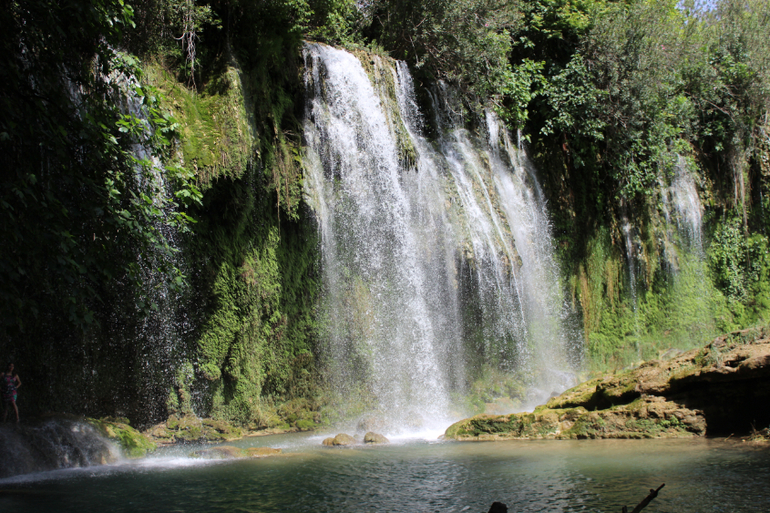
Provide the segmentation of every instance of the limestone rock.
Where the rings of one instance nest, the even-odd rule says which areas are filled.
[[[367,432],[364,438],[364,443],[383,444],[389,443],[389,440],[384,436],[380,434],[373,432]]]
[[[664,361],[656,360],[642,363],[638,368],[616,375],[609,375],[585,382],[548,401],[533,412],[504,415],[479,415],[453,424],[445,433],[446,438],[464,440],[492,440],[530,438],[634,438],[687,437],[749,433],[754,424],[770,425],[770,410],[762,406],[770,401],[770,329],[742,331],[719,337],[706,347],[686,352]]]

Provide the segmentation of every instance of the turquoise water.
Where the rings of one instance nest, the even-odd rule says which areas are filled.
[[[667,485],[644,512],[753,512],[765,510],[770,501],[770,448],[727,441],[704,440],[694,441],[526,441],[467,443],[410,440],[379,447],[329,448],[320,446],[321,437],[286,436],[246,439],[237,445],[283,447],[285,456],[250,460],[204,461],[187,458],[190,448],[177,448],[143,460],[108,466],[25,475],[0,481],[0,512],[137,512],[141,511],[204,512],[486,512],[493,501],[505,502],[511,512],[619,512],[624,504],[631,509],[648,494],[648,488]]]

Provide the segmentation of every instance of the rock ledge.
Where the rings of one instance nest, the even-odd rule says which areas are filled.
[[[457,422],[447,429],[445,438],[459,440],[553,439],[600,438],[665,438],[709,436],[747,435],[770,425],[770,410],[766,406],[770,400],[770,328],[741,331],[718,337],[706,347],[689,351],[669,360],[653,360],[625,373],[593,379],[567,391],[535,409],[533,413],[516,413],[508,415],[479,415]]]

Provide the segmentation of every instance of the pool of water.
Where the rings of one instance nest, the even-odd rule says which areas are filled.
[[[389,445],[331,448],[320,446],[321,436],[289,435],[246,439],[237,443],[241,447],[266,446],[283,448],[284,456],[249,460],[205,461],[189,458],[190,447],[165,450],[149,458],[114,465],[32,474],[0,480],[0,512],[129,512],[150,511],[179,512],[486,512],[493,501],[503,501],[512,512],[569,512],[576,511],[619,512],[624,504],[631,509],[654,487],[667,484],[644,512],[757,512],[770,505],[770,447],[720,440],[523,441],[466,443],[403,439]]]

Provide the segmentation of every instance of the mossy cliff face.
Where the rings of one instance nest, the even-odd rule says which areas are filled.
[[[246,68],[239,67],[234,60],[200,92],[192,92],[169,80],[169,75],[156,70],[158,86],[170,92],[170,104],[182,125],[178,157],[195,169],[203,196],[201,205],[190,213],[198,221],[185,245],[192,272],[190,316],[195,327],[178,362],[173,382],[168,383],[167,412],[180,420],[204,416],[254,429],[282,426],[288,429],[314,426],[316,404],[307,403],[317,392],[314,372],[316,325],[313,311],[318,287],[315,279],[316,241],[313,226],[306,218],[298,191],[300,167],[297,148],[281,127],[296,123],[291,106],[302,101],[294,89],[299,72],[291,64],[275,80],[266,86],[263,75],[271,70],[262,63],[247,60]],[[262,112],[264,95],[279,95],[283,101],[268,113]],[[168,426],[175,440],[197,435]],[[304,408],[283,408],[285,401],[304,399]]]
[[[480,415],[455,423],[447,429],[445,437],[460,440],[607,438],[663,438],[715,435],[745,434],[770,424],[770,412],[765,406],[770,398],[770,329],[742,331],[719,337],[706,347],[689,351],[669,360],[648,362],[631,371],[590,380],[552,399],[532,412],[506,415]]]

